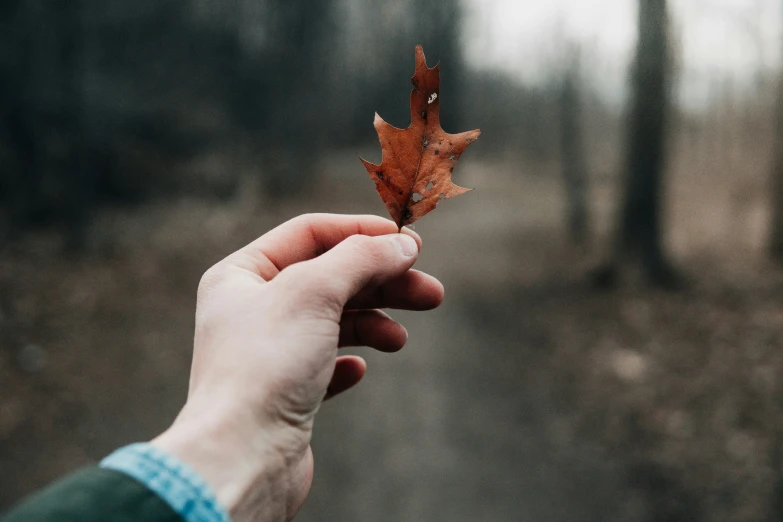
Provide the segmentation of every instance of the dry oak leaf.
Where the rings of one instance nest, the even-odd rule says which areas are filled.
[[[412,223],[434,209],[440,200],[453,197],[472,190],[451,183],[451,174],[458,159],[465,150],[480,134],[480,129],[458,134],[448,134],[441,128],[439,118],[440,88],[439,67],[428,68],[422,46],[415,48],[416,60],[415,73],[411,80],[414,87],[410,95],[411,123],[407,129],[398,129],[387,123],[376,113],[374,123],[382,149],[382,163],[378,165],[362,160],[390,214],[400,229]]]

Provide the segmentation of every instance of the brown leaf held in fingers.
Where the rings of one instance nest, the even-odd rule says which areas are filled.
[[[475,130],[458,134],[448,134],[441,128],[439,116],[440,90],[439,67],[428,68],[421,45],[416,46],[416,67],[412,82],[414,87],[410,95],[411,123],[407,129],[398,129],[388,124],[376,113],[374,123],[382,149],[382,163],[378,165],[362,160],[389,212],[399,228],[412,223],[434,209],[440,200],[456,196],[472,190],[451,183],[451,174],[458,159],[468,146],[479,137],[481,131]]]

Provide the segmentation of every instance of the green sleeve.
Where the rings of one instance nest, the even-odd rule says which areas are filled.
[[[118,471],[94,467],[81,470],[59,481],[26,499],[2,518],[1,522],[137,522],[182,522],[181,518],[159,497],[140,482]]]

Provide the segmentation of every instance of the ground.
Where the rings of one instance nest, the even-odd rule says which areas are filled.
[[[681,293],[654,291],[633,280],[613,291],[596,291],[586,275],[602,259],[613,213],[613,179],[596,179],[592,196],[597,241],[579,250],[565,241],[560,181],[552,167],[467,161],[459,166],[459,183],[478,190],[445,203],[415,225],[425,244],[418,266],[442,279],[448,296],[441,309],[424,313],[392,313],[409,328],[410,343],[399,355],[378,354],[359,349],[370,365],[365,383],[323,406],[315,427],[316,474],[312,492],[298,520],[559,521],[751,521],[780,519],[776,498],[781,496],[781,389],[783,317],[783,272],[764,260],[763,247],[765,213],[763,188],[746,180],[716,182],[707,177],[674,175],[667,214],[667,244],[676,265],[690,281]],[[325,175],[309,196],[288,204],[263,203],[250,190],[226,204],[188,200],[100,212],[92,227],[87,251],[63,255],[57,235],[39,231],[0,249],[0,467],[0,510],[64,472],[99,459],[118,445],[150,438],[170,423],[185,397],[197,283],[202,272],[217,259],[283,220],[303,212],[385,213],[355,155],[327,157]]]

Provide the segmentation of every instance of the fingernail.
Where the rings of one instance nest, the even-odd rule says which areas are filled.
[[[418,247],[414,239],[404,234],[394,234],[393,239],[396,243],[400,251],[404,256],[409,257],[413,256],[418,253]]]

